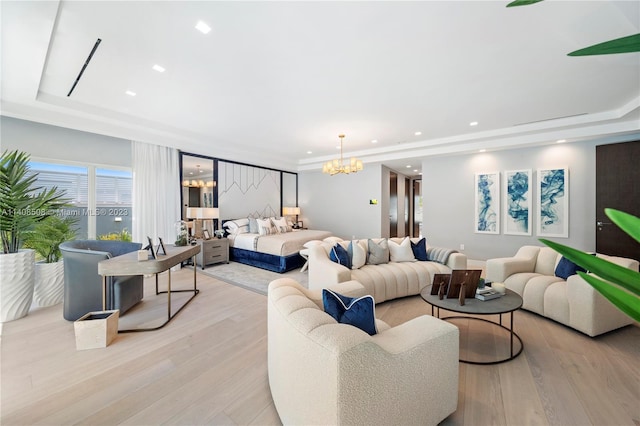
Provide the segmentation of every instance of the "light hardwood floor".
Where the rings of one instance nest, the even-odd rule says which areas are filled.
[[[266,297],[198,274],[199,295],[165,328],[154,332],[120,334],[108,348],[76,351],[73,324],[62,319],[62,305],[35,310],[27,317],[3,325],[1,343],[1,425],[51,424],[132,425],[178,424],[271,425],[280,423],[269,392],[266,361]],[[560,325],[525,311],[515,313],[515,328],[524,341],[524,352],[515,360],[494,366],[460,365],[458,410],[442,423],[448,425],[640,425],[640,328],[633,326],[593,339]],[[418,296],[376,305],[377,316],[392,325],[432,311]],[[464,342],[471,345],[467,355],[494,351],[495,328],[476,321],[458,321]],[[122,318],[123,323],[146,322],[154,314],[160,321],[166,313],[166,296],[146,297],[143,304]],[[193,272],[184,270],[173,274],[174,286],[189,287]]]

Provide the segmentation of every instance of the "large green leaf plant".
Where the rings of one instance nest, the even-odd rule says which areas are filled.
[[[72,216],[50,216],[34,226],[32,230],[26,232],[25,236],[24,247],[33,249],[42,260],[46,263],[53,263],[57,262],[63,257],[59,247],[61,243],[75,239],[76,235],[76,226],[78,219]]]
[[[65,192],[55,187],[47,189],[43,187],[35,186],[38,173],[31,173],[29,165],[29,155],[18,150],[13,151],[4,151],[0,159],[0,238],[2,242],[2,253],[16,253],[22,247],[26,232],[39,222],[58,213],[59,209],[66,206]]]
[[[577,272],[582,278],[622,311],[637,321],[640,321],[640,273],[587,253],[544,239],[540,239],[541,242],[552,248],[565,257],[591,273]],[[605,209],[606,215],[620,228],[640,244],[640,218],[615,209]]]

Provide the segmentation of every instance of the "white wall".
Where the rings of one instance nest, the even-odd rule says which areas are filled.
[[[329,176],[320,172],[299,172],[299,205],[301,209],[300,219],[304,221],[304,226],[313,229],[327,230],[342,238],[366,238],[380,236],[381,232],[381,211],[385,211],[382,202],[382,187],[388,188],[388,179],[385,187],[382,177],[382,166],[367,164],[363,171],[354,174]],[[369,204],[369,199],[378,199],[378,205]],[[386,213],[388,223],[388,203]]]
[[[431,158],[423,161],[424,231],[428,244],[459,249],[462,243],[465,247],[464,253],[471,259],[485,260],[489,258],[511,256],[523,245],[541,245],[533,225],[533,236],[517,236],[502,234],[494,235],[474,233],[474,173],[500,171],[501,175],[505,170],[532,169],[533,200],[537,195],[535,185],[538,168],[559,167],[567,166],[569,170],[569,238],[548,238],[584,250],[595,250],[595,147],[598,143],[592,141],[571,144],[558,144],[545,147],[502,151],[463,156]],[[535,201],[532,205],[532,224],[535,223]],[[501,188],[502,198],[505,188]]]
[[[2,151],[19,149],[30,154],[32,160],[57,160],[82,164],[91,163],[97,165],[125,167],[132,167],[131,141],[106,136],[28,121],[16,119],[0,115],[0,138]]]

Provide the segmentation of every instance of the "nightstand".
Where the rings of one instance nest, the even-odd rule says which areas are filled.
[[[227,238],[215,238],[207,240],[197,240],[197,243],[201,248],[200,252],[196,255],[196,265],[202,267],[202,270],[207,265],[224,262],[229,263],[229,242]]]

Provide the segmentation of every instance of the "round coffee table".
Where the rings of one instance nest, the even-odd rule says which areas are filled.
[[[504,295],[499,298],[486,301],[473,298],[467,298],[464,305],[460,306],[458,298],[446,298],[440,299],[438,295],[431,295],[431,286],[427,286],[421,293],[422,298],[431,305],[432,316],[445,320],[460,318],[471,320],[482,321],[498,326],[510,333],[510,353],[509,357],[493,361],[476,361],[460,359],[460,362],[471,364],[489,365],[505,362],[516,358],[523,351],[523,344],[521,338],[514,332],[513,321],[513,312],[517,310],[522,306],[523,300],[518,294],[508,289]],[[485,319],[466,316],[451,316],[440,318],[440,308],[453,312],[475,315],[500,315],[499,323]],[[502,324],[502,315],[510,313],[510,326],[507,327]],[[519,350],[514,353],[514,338],[518,340],[520,344]],[[434,309],[438,312],[434,316]]]

